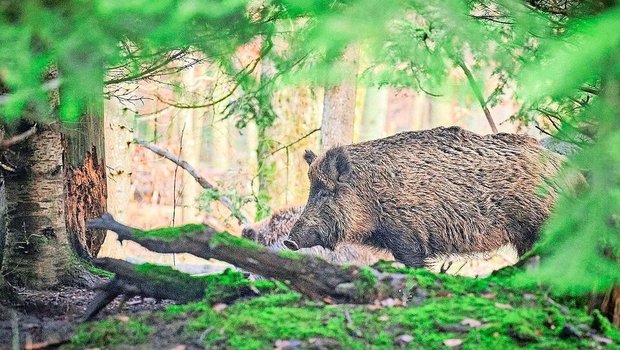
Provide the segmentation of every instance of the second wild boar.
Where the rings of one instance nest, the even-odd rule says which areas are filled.
[[[289,233],[291,229],[303,211],[303,207],[288,207],[275,212],[272,216],[254,224],[245,226],[242,231],[242,236],[273,249],[278,250],[287,249],[283,242],[288,239]],[[381,260],[390,261],[394,260],[392,254],[385,250],[366,245],[353,243],[344,243],[338,245],[332,250],[319,246],[305,248],[297,250],[301,253],[320,257],[328,262],[336,264],[349,264],[361,266],[372,265]]]

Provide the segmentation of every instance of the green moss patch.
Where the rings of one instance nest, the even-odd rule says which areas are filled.
[[[160,320],[172,320],[183,325],[182,335],[183,339],[200,339],[205,348],[224,349],[273,349],[276,343],[288,342],[302,348],[387,349],[402,347],[414,349],[446,349],[444,342],[454,338],[462,341],[460,349],[578,349],[601,348],[602,344],[591,337],[560,337],[563,327],[570,325],[585,334],[592,333],[607,337],[613,342],[606,349],[620,349],[620,336],[617,330],[597,314],[589,315],[578,303],[561,305],[556,301],[550,302],[548,291],[530,284],[516,288],[513,278],[514,272],[498,274],[485,279],[475,279],[445,275],[437,275],[421,270],[397,268],[399,272],[410,276],[412,294],[408,306],[356,305],[330,305],[305,299],[298,293],[290,291],[282,284],[264,280],[255,282],[254,287],[261,285],[264,294],[260,297],[238,301],[224,308],[215,308],[208,301],[168,307],[165,311],[152,315],[147,319],[164,328],[169,322]],[[228,272],[213,278],[218,283],[226,283],[232,286],[244,285],[244,279],[236,273]],[[358,273],[366,277],[360,288],[376,280],[371,269],[360,269]],[[103,346],[102,339],[90,338],[89,345]]]
[[[198,224],[189,224],[184,226],[174,227],[169,227],[150,230],[134,230],[133,233],[134,237],[141,239],[147,238],[151,238],[166,241],[173,241],[183,237],[193,237],[204,232],[207,228],[206,226]]]
[[[82,349],[86,347],[105,347],[127,345],[132,345],[144,343],[152,332],[152,328],[138,320],[132,319],[125,320],[115,319],[107,320],[83,325],[79,327],[75,335],[73,336],[69,347],[73,349]]]

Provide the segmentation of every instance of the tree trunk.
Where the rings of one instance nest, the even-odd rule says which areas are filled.
[[[383,137],[386,120],[386,114],[388,106],[388,99],[387,98],[388,88],[368,87],[365,94],[364,105],[362,113],[362,118],[360,126],[360,132],[359,139],[362,141],[371,140]]]
[[[343,62],[346,67],[348,77],[344,79],[340,85],[327,88],[325,90],[323,105],[323,116],[321,126],[321,149],[325,151],[337,145],[344,145],[353,143],[353,129],[355,112],[356,96],[356,83],[359,53],[359,46],[353,44],[345,52],[343,56]]]
[[[61,133],[57,125],[41,126],[36,135],[13,147],[20,168],[14,173],[6,173],[7,219],[7,232],[3,272],[6,278],[13,283],[33,288],[42,288],[57,285],[65,278],[71,262],[71,251],[65,224],[64,185],[62,158],[63,152]]]
[[[86,230],[86,220],[102,215],[107,209],[107,194],[104,146],[103,109],[103,100],[90,104],[87,112],[76,125],[78,129],[65,132],[62,136],[65,150],[64,158],[65,170],[65,210],[66,226],[68,238],[75,252],[81,257],[86,259],[96,256],[105,238],[105,231],[97,230]]]

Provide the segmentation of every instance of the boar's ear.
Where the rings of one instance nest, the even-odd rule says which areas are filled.
[[[351,171],[351,167],[350,160],[348,156],[340,146],[329,151],[327,156],[328,160],[328,173],[332,179],[338,182],[346,182],[350,179]]]
[[[304,159],[308,164],[309,166],[317,157],[317,156],[313,151],[309,150],[305,150],[304,155]]]

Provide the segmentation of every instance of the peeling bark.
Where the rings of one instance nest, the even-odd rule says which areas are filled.
[[[620,327],[620,285],[616,285],[609,290],[604,297],[600,307],[600,310],[602,314],[609,318],[609,319],[615,326]]]
[[[105,174],[105,165],[97,155],[97,149],[93,146],[91,151],[85,152],[83,165],[78,167],[68,166],[65,171],[65,204],[67,232],[74,251],[81,257],[86,259],[96,256],[105,238],[105,231],[99,230],[86,230],[86,220],[101,215],[106,209],[107,192]]]

